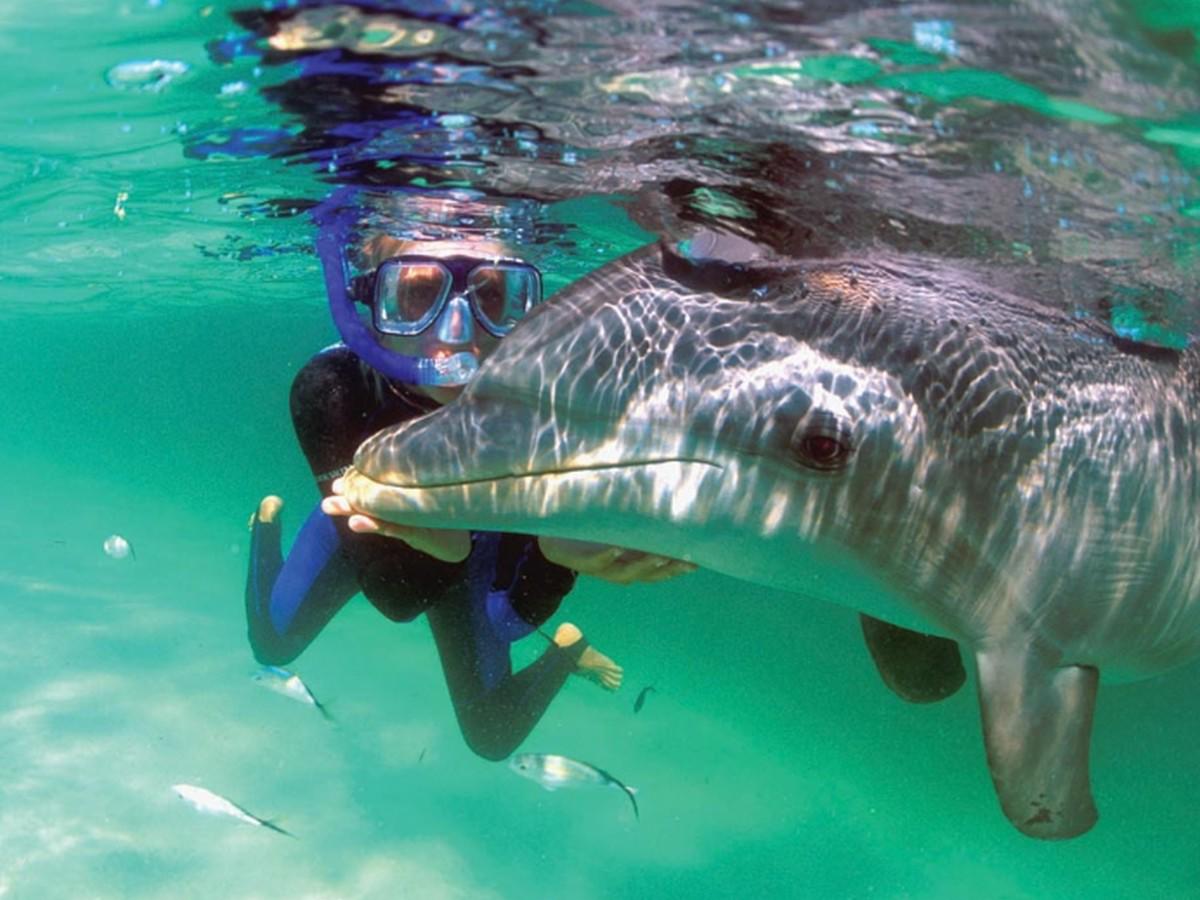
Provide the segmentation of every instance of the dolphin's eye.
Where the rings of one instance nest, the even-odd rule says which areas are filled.
[[[824,428],[803,431],[793,443],[793,450],[799,462],[808,467],[823,471],[835,470],[844,466],[852,453],[852,447],[841,437]]]

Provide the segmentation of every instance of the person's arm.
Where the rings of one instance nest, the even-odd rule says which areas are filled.
[[[358,589],[356,574],[342,550],[337,524],[316,508],[303,525],[286,560],[281,550],[283,500],[270,495],[262,500],[251,521],[251,545],[245,594],[245,610],[249,642],[256,661],[269,665],[283,665],[297,657]],[[302,449],[315,469],[345,454],[337,437],[349,400],[354,394],[352,377],[356,374],[336,353],[322,353],[311,358],[293,380],[290,402],[293,421]]]
[[[269,497],[264,500],[252,521],[250,561],[245,596],[248,637],[255,659],[263,665],[283,665],[289,663],[305,649],[328,622],[358,590],[357,580],[348,560],[339,550],[339,538],[332,520],[315,508],[302,527],[286,560],[282,558],[280,506],[279,498]]]
[[[375,431],[429,411],[392,393],[381,380],[348,349],[336,346],[317,355],[300,372],[293,383],[290,406],[298,442],[305,455],[323,498],[330,496],[335,479],[349,466],[360,443]],[[351,528],[343,515],[331,518],[341,547],[360,590],[383,614],[396,621],[410,621],[462,575],[461,562],[469,549],[469,532],[452,532],[462,546],[461,553],[436,552],[416,534],[403,541]]]
[[[303,525],[286,561],[281,551],[280,498],[265,497],[251,522],[251,549],[245,596],[248,638],[255,657],[262,664],[283,665],[298,656],[351,597],[361,589],[388,618],[407,621],[420,613],[448,574],[418,564],[429,560],[401,543],[350,531],[342,519],[331,519],[317,508]],[[380,400],[355,356],[342,348],[317,353],[293,380],[290,403],[297,438],[324,496],[340,469],[348,465],[360,439],[368,433]],[[417,570],[426,574],[415,582],[403,575],[412,555],[419,555]]]
[[[579,640],[566,647],[552,642],[538,659],[517,673],[512,673],[509,655],[509,642],[497,636],[484,616],[464,597],[459,601],[450,600],[431,607],[427,613],[455,714],[465,741],[474,752],[487,759],[500,760],[512,753],[533,729],[577,665],[587,646],[585,641]]]

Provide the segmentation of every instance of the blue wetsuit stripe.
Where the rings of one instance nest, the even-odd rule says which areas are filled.
[[[280,527],[278,523],[263,523],[256,516],[251,531],[250,561],[246,596],[248,618],[252,625],[256,622],[264,620],[267,614],[267,603],[264,603],[264,595],[269,600],[269,593],[282,564],[282,557],[280,543]]]
[[[536,628],[522,618],[513,607],[510,590],[492,590],[486,594],[486,614],[495,635],[500,640],[510,644],[530,635]]]
[[[490,617],[491,582],[495,571],[501,535],[493,533],[474,533],[472,537],[472,550],[469,559],[469,577],[468,586],[472,645],[479,675],[484,691],[490,691],[511,674],[509,642],[501,637]]]
[[[310,515],[299,532],[292,549],[276,580],[270,596],[269,617],[276,634],[283,635],[290,629],[296,615],[304,603],[318,578],[326,568],[339,548],[339,537],[332,521],[318,506]]]
[[[533,633],[535,626],[521,617],[513,606],[512,593],[530,556],[530,543],[523,548],[515,564],[511,582],[505,586],[495,585],[486,595],[486,612],[494,633],[499,640],[511,644]]]

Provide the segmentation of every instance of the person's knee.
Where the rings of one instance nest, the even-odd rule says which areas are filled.
[[[255,661],[260,665],[282,667],[290,663],[299,655],[300,649],[291,645],[269,640],[264,640],[263,634],[257,634],[252,631],[249,635],[249,641]]]
[[[465,743],[475,754],[486,760],[497,762],[507,759],[514,751],[519,741],[506,740],[495,734],[489,734],[487,729],[475,727],[467,724],[462,724],[461,729]]]

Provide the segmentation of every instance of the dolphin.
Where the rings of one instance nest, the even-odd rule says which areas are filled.
[[[353,508],[398,523],[519,531],[603,541],[690,560],[733,577],[858,609],[880,672],[924,654],[950,673],[933,678],[955,688],[958,647],[974,662],[987,759],[1002,810],[1021,832],[1039,838],[1069,838],[1087,831],[1098,818],[1089,783],[1088,752],[1098,683],[1156,674],[1200,656],[1200,482],[1196,470],[1200,360],[1195,346],[1174,350],[1123,339],[1094,318],[1073,315],[941,259],[913,254],[797,259],[764,257],[733,236],[700,234],[685,242],[651,244],[582,278],[530,315],[501,345],[456,402],[421,419],[377,433],[361,446],[341,488]]]

